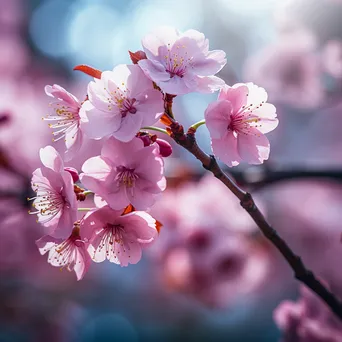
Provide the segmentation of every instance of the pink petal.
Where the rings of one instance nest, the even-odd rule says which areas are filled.
[[[196,78],[191,76],[191,74],[187,74],[182,78],[176,75],[168,80],[164,81],[155,81],[160,88],[166,93],[176,95],[182,95],[187,94],[193,91],[195,91],[194,90],[188,87],[189,81],[192,81],[192,83],[197,84],[196,82]]]
[[[161,26],[156,30],[146,35],[142,40],[142,45],[149,59],[153,59],[156,56],[161,55],[165,55],[167,52],[167,47],[171,47],[179,37],[179,32],[174,28],[166,26]]]
[[[113,106],[113,112],[106,111],[106,112],[100,110],[94,107],[94,106],[90,101],[86,101],[82,106],[80,113],[81,117],[81,130],[90,138],[95,139],[99,139],[104,137],[110,135],[120,127],[121,121],[121,114],[115,111],[116,106]]]
[[[122,247],[124,246],[119,245],[120,253],[116,255],[119,261],[120,265],[120,266],[125,267],[123,266],[128,266],[128,264],[134,264],[138,263],[141,259],[142,255],[141,245],[137,242],[138,243],[127,243],[128,247],[128,248]]]
[[[161,92],[152,89],[144,92],[144,97],[139,99],[139,101],[136,107],[138,112],[142,115],[142,126],[147,126],[155,124],[160,118],[164,111],[164,104]]]
[[[164,66],[160,63],[156,61],[153,61],[146,59],[138,61],[138,64],[147,77],[157,83],[170,80],[170,74],[165,70],[165,66]]]
[[[91,259],[89,254],[83,241],[77,241],[78,245],[76,250],[75,263],[74,269],[78,281],[82,279],[88,270],[90,266],[91,262]]]
[[[184,38],[184,37],[189,38],[195,42],[198,49],[205,53],[206,52],[207,52],[209,47],[209,43],[207,39],[205,39],[205,35],[202,33],[196,30],[192,29],[190,29],[181,34],[181,37]]]
[[[88,174],[97,179],[104,179],[111,171],[111,167],[107,164],[105,160],[103,160],[100,156],[96,156],[96,157],[89,158],[89,159],[85,161],[82,167],[82,171],[87,174]]]
[[[246,84],[248,87],[249,92],[248,99],[248,104],[252,104],[257,105],[263,102],[266,102],[268,97],[267,93],[264,88],[258,86],[252,83],[248,83]]]
[[[201,55],[202,58],[197,58],[195,57],[192,61],[193,68],[193,72],[200,76],[210,76],[215,74],[221,70],[224,66],[226,63],[225,55],[226,56],[225,52],[221,50],[213,50],[208,53],[204,59]]]
[[[225,163],[226,165],[231,167],[240,164],[241,158],[238,152],[237,145],[237,139],[231,131],[226,134],[225,138],[219,139],[212,139],[211,144],[214,155],[218,157],[221,161]]]
[[[61,100],[73,107],[79,107],[79,102],[75,96],[70,93],[62,87],[56,84],[52,86],[49,85],[45,86],[45,92],[48,96],[56,98]]]
[[[254,128],[249,129],[250,134],[239,134],[237,139],[238,141],[237,145],[238,151],[242,159],[248,163],[253,164],[261,164],[264,160],[268,159],[270,149],[270,145],[267,137]]]
[[[48,235],[46,235],[39,239],[35,241],[41,255],[43,255],[47,252],[52,248],[59,244],[64,240],[62,239],[58,239]]]
[[[81,130],[79,129],[78,125],[75,124],[72,130],[71,130],[66,133],[65,140],[67,151],[66,149],[65,156],[65,161],[69,161],[75,157],[77,153],[80,149],[82,145],[83,139],[83,134]]]
[[[45,148],[41,148],[40,151],[40,158],[44,166],[53,170],[56,172],[60,172],[64,169],[64,164],[62,159],[58,152],[51,146],[46,146]]]
[[[121,217],[121,218],[125,223],[126,231],[133,232],[137,239],[138,243],[149,243],[153,241],[158,235],[156,228],[156,220],[152,216],[145,212],[141,211],[137,211]]]
[[[128,197],[126,192],[126,188],[123,186],[119,186],[116,192],[112,190],[110,193],[104,193],[103,196],[106,201],[110,207],[116,210],[121,210],[125,208],[126,206],[130,204],[130,201]]]
[[[232,87],[230,87],[226,85],[225,86],[220,92],[218,99],[221,100],[227,100],[231,102],[233,110],[234,113],[238,112],[243,106],[247,104],[247,101],[249,101],[248,95],[249,91],[247,86],[243,84],[237,84]]]
[[[148,188],[146,190],[144,187],[146,183],[147,182],[141,181],[137,182],[134,188],[130,189],[126,189],[126,195],[128,199],[128,201],[127,206],[130,202],[137,210],[145,210],[148,208],[152,207],[155,202],[156,197],[155,194],[151,193]]]
[[[208,76],[202,77],[198,76],[197,79],[197,87],[196,91],[202,93],[212,93],[221,89],[225,84],[225,82],[220,78],[216,76]]]
[[[131,159],[131,155],[137,151],[139,151],[145,147],[141,139],[135,138],[128,142],[122,142],[118,140],[111,136],[105,143],[102,148],[101,152],[101,156],[110,160],[118,166]]]
[[[227,132],[229,124],[230,124],[231,120],[230,116],[232,112],[232,106],[230,102],[226,100],[221,100],[210,103],[205,112],[206,125],[210,133],[211,138],[218,139],[223,138]]]
[[[113,131],[113,136],[117,139],[123,142],[128,142],[132,140],[135,136],[142,126],[142,115],[138,112],[134,114],[129,113],[121,120],[121,124],[118,130],[114,132]]]

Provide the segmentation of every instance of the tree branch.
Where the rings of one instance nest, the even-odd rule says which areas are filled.
[[[195,138],[196,128],[190,127],[186,135],[184,132],[184,127],[172,119],[172,122],[167,129],[172,139],[178,144],[187,150],[197,158],[202,164],[205,169],[213,173],[215,177],[221,181],[240,201],[241,206],[247,211],[264,235],[280,252],[293,270],[295,278],[302,282],[320,297],[342,321],[342,304],[340,300],[318,280],[311,270],[307,269],[299,256],[296,255],[287,244],[270,225],[265,218],[256,205],[251,194],[239,188],[229,176],[222,171],[213,155],[206,154],[198,145]]]

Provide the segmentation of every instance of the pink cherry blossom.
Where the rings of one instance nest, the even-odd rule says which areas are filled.
[[[48,85],[44,88],[47,95],[56,99],[56,101],[49,104],[54,108],[55,115],[47,115],[43,120],[56,122],[48,125],[51,128],[56,130],[52,133],[55,137],[53,141],[57,141],[61,139],[65,139],[66,150],[65,155],[65,160],[71,160],[81,148],[83,137],[82,131],[79,129],[80,125],[80,118],[79,113],[81,105],[78,99],[73,95],[60,86],[56,84],[52,86]]]
[[[68,271],[74,270],[78,280],[82,280],[90,265],[91,259],[87,250],[87,245],[81,238],[79,231],[79,224],[75,224],[74,228],[70,236],[66,240],[60,239],[47,235],[36,241],[38,247],[41,254],[42,255],[49,251],[48,261],[52,266],[61,267],[67,266]]]
[[[278,306],[274,312],[274,319],[279,328],[283,331],[284,335],[283,342],[337,342],[342,341],[342,324],[339,320],[321,300],[317,295],[311,292],[312,291],[302,285],[300,289],[301,297],[297,302],[287,301],[289,300],[284,301]]]
[[[269,142],[264,133],[268,133],[278,126],[278,122],[276,115],[276,109],[272,104],[266,103],[267,99],[267,94],[264,89],[251,83],[245,84],[236,84],[231,87],[227,85],[221,90],[217,101],[210,103],[205,113],[206,124],[210,133],[213,153],[229,166],[237,166],[242,160],[251,164],[261,164],[264,160],[268,159],[270,148]]]
[[[80,175],[81,181],[85,186],[99,195],[114,209],[123,209],[130,203],[139,210],[144,210],[154,204],[157,195],[165,189],[166,185],[166,181],[163,175],[164,170],[163,161],[159,154],[158,144],[154,144],[146,147],[141,139],[135,138],[131,141],[127,143],[121,142],[112,137],[105,142],[101,152],[101,156],[92,157],[83,164],[82,170],[84,173]]]
[[[135,211],[122,215],[122,211],[118,211],[111,209],[108,205],[88,214],[82,222],[82,229],[88,237],[90,235],[90,243],[88,251],[95,262],[103,262],[106,258],[111,262],[125,266],[129,264],[136,264],[141,259],[142,253],[142,246],[151,243],[157,237],[158,233],[156,228],[157,222],[154,218],[147,213],[142,211]]]
[[[251,56],[246,62],[244,68],[244,79],[254,82],[267,89],[270,100],[275,103],[284,104],[301,109],[307,109],[316,108],[322,104],[324,100],[324,88],[321,80],[322,62],[316,52],[316,43],[312,37],[312,33],[303,31],[289,36],[274,44],[268,46],[261,50],[255,55]],[[333,64],[339,61],[333,55]]]
[[[64,167],[63,160],[55,149],[51,146],[47,146],[40,150],[40,157],[44,167],[36,169],[33,173],[32,182],[32,189],[36,192],[36,196],[32,198],[34,200],[33,207],[37,210],[29,213],[38,215],[38,221],[45,226],[50,228],[50,234],[59,238],[64,238],[70,234],[70,230],[77,217],[77,201],[75,196],[72,176],[68,171],[64,171]]]
[[[274,257],[254,240],[250,238],[257,228],[243,210],[232,194],[213,175],[207,175],[197,183],[190,182],[175,189],[167,190],[151,210],[153,216],[162,222],[164,226],[157,243],[152,246],[148,251],[154,258],[158,264],[161,277],[166,281],[168,287],[193,297],[208,305],[218,307],[232,307],[237,304],[241,298],[248,300],[269,289],[269,285],[264,282],[269,281],[273,266]],[[276,280],[281,282],[280,275]]]
[[[158,90],[154,89],[153,84],[144,74],[141,70],[138,65],[118,65],[111,71],[102,72],[101,79],[96,79],[88,85],[88,90],[89,100],[84,103],[82,107],[85,113],[82,113],[82,120],[81,125],[82,129],[90,138],[99,139],[112,134],[117,139],[125,142],[130,141],[143,126],[151,125],[157,122],[164,110],[164,104],[162,95]]]
[[[220,71],[226,63],[225,54],[223,50],[217,50],[209,51],[209,42],[202,33],[192,29],[182,33],[171,27],[159,27],[154,31],[147,35],[142,40],[142,44],[148,59],[139,60],[138,64],[147,76],[152,80],[166,93],[177,95],[186,94],[192,92],[211,93],[221,88],[224,84],[223,80],[213,75]]]

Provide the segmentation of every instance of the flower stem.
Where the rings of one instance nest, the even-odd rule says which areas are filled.
[[[197,130],[197,128],[206,123],[205,119],[204,119],[202,120],[201,120],[197,122],[190,126],[192,129]]]
[[[89,195],[94,194],[92,191],[86,190],[88,191],[83,191],[83,193],[85,196]]]
[[[151,130],[155,131],[168,135],[167,131],[164,129],[158,127],[150,126],[149,126],[142,127],[142,130]]]
[[[90,211],[96,209],[94,208],[78,208],[78,211]]]

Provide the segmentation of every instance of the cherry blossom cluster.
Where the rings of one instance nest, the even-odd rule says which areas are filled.
[[[37,221],[46,228],[47,234],[36,242],[41,254],[48,253],[48,261],[51,265],[75,271],[78,280],[84,277],[92,261],[101,262],[105,260],[124,266],[137,263],[141,258],[142,248],[152,243],[158,236],[161,224],[148,213],[166,187],[163,158],[172,154],[171,144],[149,132],[169,133],[171,128],[161,129],[160,123],[166,126],[175,118],[170,113],[170,99],[193,92],[208,93],[219,91],[218,99],[209,105],[205,112],[205,119],[195,124],[195,129],[205,123],[210,133],[213,154],[228,166],[238,165],[242,161],[253,164],[260,164],[269,157],[270,145],[264,134],[274,129],[278,124],[275,107],[267,102],[267,94],[265,90],[251,83],[229,86],[220,78],[215,76],[226,64],[225,53],[220,50],[209,50],[209,42],[202,33],[191,29],[182,33],[171,27],[160,27],[142,39],[143,51],[130,52],[132,64],[115,66],[111,71],[102,71],[86,66],[75,67],[94,78],[88,85],[85,98],[80,100],[59,85],[47,85],[44,92],[53,99],[51,113],[44,117],[53,131],[54,141],[65,140],[65,153],[62,157],[53,146],[47,146],[39,151],[43,166],[33,171],[32,186],[37,195],[32,198],[34,210],[29,212],[37,215]],[[90,139],[103,140],[101,154],[90,158],[84,162],[81,173],[74,169],[64,166],[64,162],[72,160],[80,151],[85,136]],[[94,208],[82,208],[78,205],[90,195],[94,200]]]

